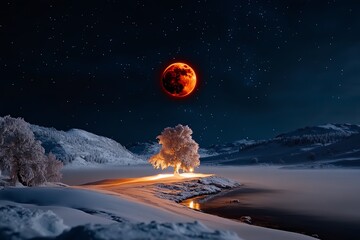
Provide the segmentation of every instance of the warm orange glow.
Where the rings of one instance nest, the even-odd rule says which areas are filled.
[[[193,178],[208,177],[214,175],[212,174],[193,173],[182,173],[181,172],[180,177],[187,178]]]
[[[178,181],[182,179],[189,178],[200,178],[212,176],[213,174],[190,173],[189,173],[183,173],[179,174],[158,174],[156,175],[137,178],[128,179],[120,180],[122,179],[111,180],[107,180],[107,181],[102,183],[97,185],[115,186],[118,185],[129,184],[145,182],[156,182],[154,183],[160,182],[158,183],[165,181]]]
[[[187,96],[193,92],[196,86],[197,82],[197,78],[194,70],[188,64],[180,62],[176,62],[168,66],[164,71],[162,75],[162,80],[161,84],[165,92],[174,97],[183,97]]]
[[[192,201],[190,201],[188,205],[189,208],[197,210],[200,210],[200,206],[199,203]]]
[[[194,170],[195,169],[191,168],[190,167],[189,172],[193,173],[191,172],[194,172]]]
[[[136,179],[139,181],[150,181],[167,178],[194,178],[205,177],[212,176],[212,174],[208,174],[194,173],[182,173],[178,175],[170,174],[160,174],[152,176],[144,177]]]
[[[155,180],[166,178],[174,177],[174,174],[159,174],[157,175],[151,176],[140,178],[139,177],[139,181],[140,179],[145,181],[146,180],[152,181]]]

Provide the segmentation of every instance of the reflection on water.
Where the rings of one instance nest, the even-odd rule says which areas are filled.
[[[195,210],[200,210],[200,204],[196,202],[195,203],[192,199],[188,204],[188,207]]]

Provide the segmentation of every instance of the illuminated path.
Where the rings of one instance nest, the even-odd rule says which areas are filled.
[[[102,186],[102,187],[106,186],[108,187],[113,186],[124,185],[139,183],[147,183],[152,184],[168,182],[177,182],[194,178],[200,178],[212,176],[213,174],[190,173],[189,173],[182,173],[178,175],[177,176],[173,174],[158,174],[156,175],[137,178],[117,179],[112,179],[104,180],[86,184],[86,185],[93,186]]]

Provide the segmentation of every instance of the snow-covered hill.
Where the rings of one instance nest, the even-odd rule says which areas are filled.
[[[312,127],[307,127],[298,129],[294,131],[278,135],[274,140],[279,141],[290,144],[309,144],[313,143],[326,144],[330,144],[341,140],[352,135],[360,133],[360,125],[342,124],[328,124]]]
[[[267,140],[254,141],[249,144],[244,145],[240,145],[238,149],[227,152],[220,148],[221,154],[201,159],[202,163],[213,164],[238,165],[261,164],[298,165],[305,167],[324,167],[345,166],[349,167],[360,166],[360,126],[348,124],[327,124],[318,126],[301,128],[294,131],[278,135],[274,138]]]
[[[278,137],[289,137],[294,136],[313,135],[336,134],[339,135],[351,135],[360,132],[360,127],[359,125],[349,124],[324,124],[326,125],[322,125],[310,127],[300,128],[294,131],[278,135]]]
[[[57,156],[57,158],[64,162],[64,164],[70,164],[74,166],[86,166],[100,164],[125,165],[140,164],[145,162],[142,159],[133,154],[120,144],[111,139],[93,134],[79,129],[72,129],[66,132],[57,130],[53,128],[48,128],[35,125],[31,125],[31,127],[37,140],[41,141],[43,146],[47,152],[51,152]]]

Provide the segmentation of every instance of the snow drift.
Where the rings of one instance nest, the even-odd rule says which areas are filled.
[[[48,210],[46,211],[39,209],[32,209],[11,205],[0,206],[0,239],[30,239],[40,237],[43,239],[61,239],[106,240],[129,239],[204,239],[210,240],[214,239],[239,239],[236,234],[226,231],[215,231],[210,229],[198,222],[188,223],[158,223],[155,221],[148,223],[141,223],[121,222],[109,224],[87,224],[71,228],[63,223],[63,220],[52,211]]]
[[[140,239],[157,240],[168,240],[166,239],[183,240],[199,239],[208,240],[239,240],[238,236],[233,233],[225,231],[217,231],[211,230],[198,222],[188,223],[158,223],[154,221],[150,223],[118,223],[107,225],[101,224],[91,225],[89,224],[73,228],[69,231],[65,232],[56,238],[54,239],[61,239],[106,240],[114,240],[123,239],[136,240]]]
[[[164,210],[147,205],[122,199],[117,197],[90,191],[59,187],[53,188],[43,187],[39,188],[7,188],[0,191],[0,239],[14,239],[21,240],[42,237],[41,239],[90,239],[95,240],[130,239],[233,239],[239,239],[236,234],[228,231],[221,231],[213,230],[198,222],[190,222],[176,223],[170,220],[185,221],[176,215]]]
[[[19,206],[13,205],[5,205],[0,207],[0,239],[25,239],[37,237],[42,236],[56,236],[60,234],[65,230],[66,230],[70,227],[64,225],[63,220],[56,215],[55,213],[49,210],[45,211],[40,209],[30,209]]]

